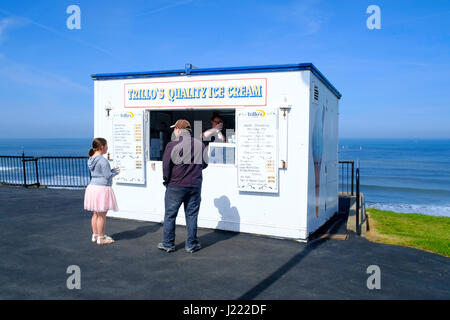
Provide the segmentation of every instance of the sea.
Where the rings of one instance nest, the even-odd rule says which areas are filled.
[[[429,215],[450,217],[450,139],[339,139],[339,160],[353,160],[360,171],[360,189],[364,194],[367,208],[371,206],[383,210],[406,213],[420,213]]]
[[[450,217],[450,139],[354,139],[347,138],[339,140],[339,160],[353,160],[360,171],[360,190],[364,193],[367,207],[373,207],[384,210],[407,213],[419,213],[436,216],[445,216]],[[22,151],[28,156],[87,156],[91,141],[90,137],[77,139],[0,139],[0,155],[22,155]],[[8,168],[0,168],[1,171]]]

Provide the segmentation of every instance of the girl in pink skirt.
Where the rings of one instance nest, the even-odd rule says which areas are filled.
[[[103,155],[107,152],[108,148],[107,141],[102,138],[95,138],[92,143],[92,147],[89,152],[88,166],[91,173],[92,178],[85,192],[84,205],[84,209],[93,212],[91,223],[93,233],[92,236],[92,242],[96,242],[98,244],[103,244],[114,243],[113,239],[105,234],[106,215],[108,210],[118,211],[116,200],[112,187],[112,178],[121,172],[118,167],[111,170],[109,162]]]

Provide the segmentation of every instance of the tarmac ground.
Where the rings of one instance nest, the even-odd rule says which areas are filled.
[[[101,246],[91,243],[90,213],[83,210],[84,190],[46,189],[0,186],[0,299],[151,299],[226,300],[247,299],[282,300],[317,299],[450,299],[450,259],[439,255],[411,248],[373,243],[352,233],[344,240],[330,238],[316,239],[307,243],[300,243],[296,241],[207,229],[197,230],[203,249],[190,255],[184,249],[186,227],[176,226],[176,251],[170,254],[156,248],[162,237],[162,225],[157,223],[107,218],[106,232],[116,240],[114,244]],[[67,281],[72,274],[67,272],[68,266],[79,266],[81,289],[68,290]],[[372,275],[370,266],[378,266],[380,273],[380,289],[369,289],[367,283]],[[339,219],[333,229],[335,234],[345,232],[345,219]]]

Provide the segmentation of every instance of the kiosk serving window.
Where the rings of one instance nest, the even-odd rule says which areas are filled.
[[[147,110],[149,118],[148,139],[149,139],[148,158],[153,161],[162,161],[163,154],[166,146],[171,140],[173,129],[169,127],[179,119],[187,119],[191,124],[194,137],[202,140],[208,146],[209,164],[235,164],[235,109],[228,110],[198,110],[192,111],[181,110],[167,111],[159,111]],[[218,133],[215,129],[213,134],[207,138],[202,139],[202,135],[206,130],[210,130],[215,123],[212,121],[223,121],[223,127]],[[220,136],[221,140],[216,138]]]

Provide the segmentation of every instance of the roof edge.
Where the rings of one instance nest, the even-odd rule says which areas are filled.
[[[248,73],[271,72],[298,71],[303,71],[308,70],[321,80],[324,85],[339,99],[342,97],[341,93],[337,90],[315,66],[311,63],[302,63],[300,64],[272,65],[254,66],[228,67],[207,68],[189,69],[189,76],[202,75],[225,74]],[[90,75],[93,80],[105,80],[128,79],[142,78],[159,77],[184,76],[186,75],[186,69],[178,69],[176,70],[148,71],[144,72],[107,73]]]

